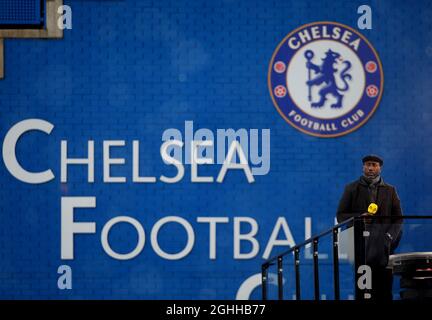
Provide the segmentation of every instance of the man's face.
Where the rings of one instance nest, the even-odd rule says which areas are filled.
[[[379,162],[373,161],[366,161],[363,165],[363,172],[366,177],[373,178],[377,177],[381,172],[381,167]]]

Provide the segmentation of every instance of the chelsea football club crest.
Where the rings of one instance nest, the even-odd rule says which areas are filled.
[[[332,22],[315,22],[298,28],[286,36],[276,49],[270,63],[268,75],[268,83],[271,97],[275,106],[284,119],[290,124],[299,130],[310,135],[322,137],[335,137],[347,134],[359,128],[372,116],[380,101],[383,89],[383,72],[381,63],[377,53],[365,37],[355,30],[343,24]]]

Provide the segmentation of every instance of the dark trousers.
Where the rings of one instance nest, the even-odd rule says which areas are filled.
[[[393,296],[392,293],[393,279],[392,270],[381,266],[371,266],[372,272],[372,281],[371,300],[392,300]]]

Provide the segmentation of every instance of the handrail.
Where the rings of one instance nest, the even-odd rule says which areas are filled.
[[[333,233],[333,270],[334,278],[335,300],[340,300],[339,283],[339,247],[338,238],[339,228],[351,223],[354,228],[354,249],[356,253],[355,263],[356,267],[360,262],[364,260],[364,249],[363,245],[360,241],[362,237],[366,236],[364,232],[364,219],[379,220],[392,220],[417,219],[432,219],[432,216],[428,215],[421,216],[417,215],[409,216],[405,215],[403,216],[358,216],[352,217],[340,223],[335,225],[329,229],[316,235],[293,247],[268,259],[261,265],[262,285],[262,292],[263,300],[267,300],[267,278],[269,266],[274,265],[277,259],[277,264],[278,270],[277,274],[278,278],[278,296],[279,300],[283,300],[283,276],[282,261],[283,257],[290,253],[294,252],[296,292],[296,299],[300,299],[300,263],[299,252],[301,248],[313,242],[314,286],[315,300],[319,300],[319,290],[318,247],[319,239],[324,236]],[[360,296],[356,289],[356,297]]]
[[[278,257],[284,256],[294,251],[295,250],[300,248],[308,244],[313,242],[313,241],[333,232],[333,230],[338,229],[344,225],[347,224],[355,219],[354,217],[348,219],[319,234],[310,238],[299,244],[294,246],[287,250],[273,257],[266,260],[262,265],[266,264],[271,266],[271,262],[278,259]]]
[[[300,248],[313,242],[314,272],[314,282],[315,300],[319,300],[319,281],[318,258],[318,239],[333,232],[333,245],[334,267],[334,276],[335,298],[338,301],[340,296],[339,291],[338,247],[337,240],[338,229],[345,225],[355,222],[356,218],[352,217],[315,236],[310,238],[299,244],[269,259],[262,264],[262,290],[263,300],[266,300],[267,296],[267,281],[268,267],[273,264],[271,263],[277,259],[278,269],[278,296],[279,300],[283,300],[283,279],[282,258],[289,253],[294,252],[295,256],[296,293],[296,299],[300,299],[301,294],[300,289],[300,267],[299,252]]]

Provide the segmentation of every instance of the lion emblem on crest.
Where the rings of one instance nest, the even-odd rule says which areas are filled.
[[[306,83],[309,88],[309,93],[308,98],[311,103],[311,107],[318,108],[323,107],[329,94],[333,95],[338,100],[330,106],[333,108],[342,108],[343,93],[349,89],[349,85],[348,80],[352,80],[352,76],[348,72],[351,67],[350,61],[343,61],[344,66],[339,76],[343,83],[343,87],[339,87],[336,81],[335,75],[338,70],[334,66],[342,58],[340,54],[329,49],[325,54],[325,56],[322,60],[322,64],[318,65],[311,62],[314,56],[314,52],[311,50],[307,50],[304,55],[307,61],[306,66],[308,70],[308,80]],[[312,102],[311,90],[313,86],[318,86],[323,83],[327,84],[318,91],[320,98],[320,100],[316,102]],[[312,70],[315,74],[314,78],[311,78],[311,72]]]

